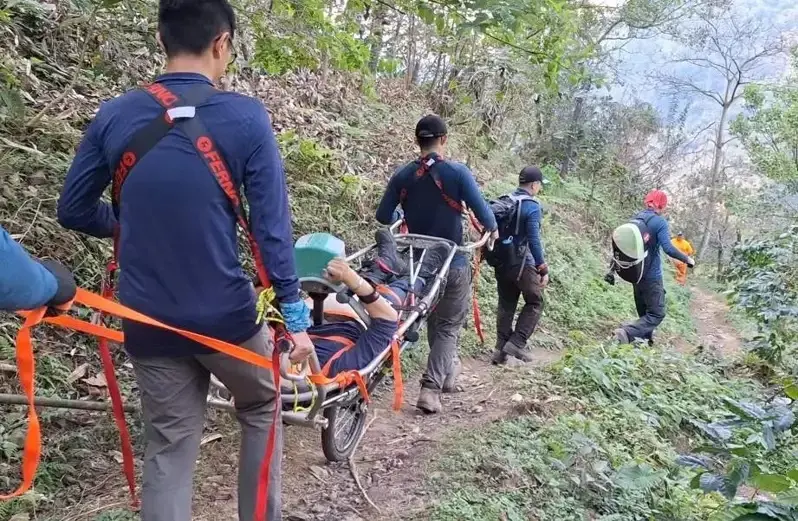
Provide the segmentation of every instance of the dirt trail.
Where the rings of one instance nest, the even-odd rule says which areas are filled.
[[[728,314],[728,307],[719,296],[699,287],[692,287],[692,294],[691,309],[699,340],[699,344],[701,348],[715,353],[719,356],[727,359],[737,357],[742,351],[742,341],[739,333],[730,321]],[[687,352],[694,351],[696,347],[681,340],[674,341],[680,351]]]
[[[364,521],[421,519],[423,509],[433,501],[423,485],[429,474],[426,467],[432,456],[444,446],[448,437],[504,417],[511,411],[513,390],[500,377],[500,371],[490,365],[487,359],[464,360],[463,372],[459,382],[461,392],[444,396],[444,413],[432,417],[421,415],[414,407],[419,391],[417,377],[406,382],[403,408],[398,413],[391,410],[392,392],[390,385],[384,385],[375,393],[369,419],[376,416],[355,454],[355,462],[362,485],[371,499],[379,507],[380,513],[370,507],[355,483],[347,463],[328,464],[322,453],[319,431],[294,427],[286,427],[283,472],[284,513],[286,521]],[[236,435],[214,443],[213,449],[205,450],[198,464],[200,475],[194,496],[203,503],[195,505],[195,521],[231,521],[237,519],[235,501]],[[543,366],[559,359],[560,352],[541,349],[535,351],[536,360],[523,369]]]
[[[425,480],[430,476],[429,462],[445,447],[450,437],[508,416],[513,410],[512,396],[515,392],[499,369],[493,367],[486,358],[465,360],[459,384],[463,392],[444,396],[444,413],[431,417],[420,415],[414,406],[419,390],[418,379],[414,375],[405,383],[404,407],[398,412],[391,411],[392,395],[390,385],[383,385],[374,394],[369,419],[376,417],[358,448],[355,461],[361,482],[367,494],[379,508],[380,513],[371,508],[355,484],[347,463],[328,464],[322,453],[319,431],[296,427],[286,427],[283,473],[284,520],[289,521],[340,521],[423,520],[425,508],[435,500],[425,488]],[[195,483],[195,521],[236,521],[236,482],[238,435],[236,423],[226,413],[214,412],[213,432],[223,434],[221,439],[208,438],[199,458]],[[693,288],[692,310],[701,346],[724,357],[735,357],[741,352],[741,340],[727,316],[727,307],[719,297],[699,288]],[[84,503],[67,517],[70,521],[96,520],[96,511],[126,504],[124,487],[120,477],[112,475],[107,492]],[[541,367],[560,359],[561,352],[538,348],[535,361],[524,368]],[[673,338],[681,352],[695,352],[695,343]]]

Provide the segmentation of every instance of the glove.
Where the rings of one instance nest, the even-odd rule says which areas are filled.
[[[691,269],[695,267],[695,260],[691,257],[688,256],[687,259],[688,259],[686,264]]]
[[[77,287],[75,280],[71,272],[59,262],[52,260],[38,260],[39,263],[49,272],[53,275],[56,281],[57,285],[56,293],[46,305],[51,308],[67,305],[75,298]]]
[[[604,277],[604,281],[611,285],[615,285],[615,276],[613,271],[609,271]]]
[[[311,326],[310,315],[310,309],[302,299],[297,301],[288,303],[280,303],[280,308],[285,324],[287,330],[292,333],[298,333],[306,331]]]

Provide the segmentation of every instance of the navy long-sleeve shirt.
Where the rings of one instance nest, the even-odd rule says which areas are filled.
[[[651,237],[647,246],[647,256],[642,280],[661,280],[663,276],[660,255],[660,248],[669,256],[683,262],[688,262],[688,257],[672,245],[668,222],[664,218],[652,210],[648,209],[638,213],[635,217],[644,220],[648,219],[647,224]]]
[[[56,295],[58,284],[54,276],[43,266],[31,258],[28,253],[0,226],[0,310],[11,311],[26,310],[38,308],[49,302]]]
[[[463,240],[462,216],[447,204],[431,176],[427,175],[417,181],[416,174],[420,166],[420,160],[416,160],[399,169],[390,180],[376,214],[377,221],[385,225],[391,224],[395,217],[395,210],[401,202],[401,193],[406,190],[406,198],[402,205],[408,229],[412,233],[420,234],[449,239],[460,245]],[[497,230],[496,219],[482,195],[472,173],[465,165],[448,160],[442,161],[438,160],[432,167],[439,174],[445,193],[454,200],[464,202],[474,213],[478,221],[489,231]],[[457,254],[452,262],[451,268],[463,267],[467,264],[465,255]]]
[[[520,220],[523,232],[513,238],[517,245],[521,247],[525,241],[528,246],[525,262],[525,265],[535,267],[545,264],[544,251],[541,234],[542,218],[542,207],[538,201],[530,200],[524,200],[521,204],[521,213]],[[529,195],[525,190],[518,188],[513,195]]]
[[[257,332],[254,290],[240,263],[235,216],[230,202],[186,135],[176,127],[138,162],[125,181],[121,194],[119,259],[120,265],[119,298],[123,304],[168,324],[234,343],[242,343]],[[299,284],[295,273],[290,209],[283,167],[269,118],[261,102],[234,92],[217,92],[197,107],[197,113],[224,157],[236,187],[243,187],[250,209],[250,226],[279,299],[285,303],[299,300]],[[137,89],[103,104],[87,130],[67,177],[58,207],[58,220],[64,227],[102,238],[112,236],[117,222],[110,204],[99,200],[112,178],[112,170],[134,133],[162,113],[162,107],[148,94]],[[177,356],[205,352],[198,344],[173,334],[134,323],[125,322],[126,348],[136,356]],[[210,80],[198,74],[174,73],[160,76],[157,81],[179,95]]]

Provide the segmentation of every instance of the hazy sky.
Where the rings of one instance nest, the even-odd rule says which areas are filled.
[[[665,116],[674,100],[661,85],[651,78],[652,73],[661,69],[668,58],[679,54],[681,45],[663,36],[650,39],[631,42],[618,54],[621,64],[619,83],[612,86],[610,92],[616,99],[628,102],[639,100],[651,103]],[[765,22],[774,26],[777,33],[785,34],[793,43],[798,43],[798,0],[735,0],[734,7],[735,11],[748,15],[752,13]],[[689,122],[693,125],[700,125],[712,118],[719,108],[698,97],[692,100]],[[777,78],[785,76],[788,61],[784,58],[770,66],[772,75]],[[719,78],[705,71],[699,81],[708,86]],[[697,72],[695,67],[685,66],[683,70],[688,74]],[[683,97],[677,100],[683,106],[689,98]],[[615,0],[603,0],[609,2]]]

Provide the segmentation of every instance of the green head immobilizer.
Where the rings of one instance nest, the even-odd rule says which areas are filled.
[[[331,260],[337,257],[345,258],[345,245],[343,241],[327,233],[316,233],[303,236],[297,240],[294,250],[296,272],[314,302],[314,323],[319,324],[323,323],[323,303],[326,297],[330,292],[330,283],[324,279],[323,272]]]

